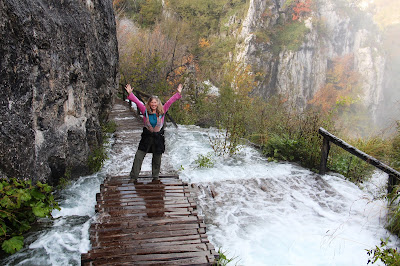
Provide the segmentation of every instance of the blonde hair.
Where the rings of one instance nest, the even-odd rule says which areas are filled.
[[[157,105],[156,112],[157,116],[164,115],[164,109],[162,104],[160,100],[157,96],[150,96],[145,106],[148,113],[151,113],[152,111],[150,107],[150,103],[152,100],[156,100],[157,101]]]

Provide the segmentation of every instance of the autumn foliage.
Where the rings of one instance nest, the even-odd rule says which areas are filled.
[[[321,107],[323,111],[329,111],[339,105],[343,105],[348,106],[356,102],[358,98],[360,89],[360,76],[358,72],[353,69],[354,56],[350,54],[345,56],[336,58],[331,62],[331,66],[327,73],[325,86],[320,89],[309,103],[313,105],[316,105]]]
[[[147,94],[169,95],[168,91],[174,91],[178,83],[182,81],[182,77],[186,72],[190,65],[194,63],[193,56],[187,54],[185,48],[180,45],[177,36],[178,32],[172,33],[173,38],[167,35],[164,28],[158,23],[150,30],[139,28],[127,19],[123,19],[118,24],[117,32],[120,56],[121,89],[129,82],[134,88],[149,93]]]
[[[197,73],[200,73],[199,63],[195,60],[195,56],[192,54],[188,54],[190,55],[185,55],[181,58],[180,63],[179,65],[178,65],[167,74],[167,81],[170,86],[175,87],[181,82],[183,76],[189,72],[190,71]]]
[[[211,46],[210,45],[210,41],[204,38],[201,38],[199,42],[199,46],[202,48]]]
[[[304,16],[308,14],[312,11],[311,7],[312,1],[310,0],[300,1],[302,0],[296,0],[293,6],[292,20],[297,20]]]

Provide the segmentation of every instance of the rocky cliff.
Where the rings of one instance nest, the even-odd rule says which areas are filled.
[[[111,0],[0,0],[0,71],[0,171],[3,176],[44,180],[54,184],[62,176],[76,176],[88,173],[87,160],[91,151],[101,144],[101,128],[100,123],[106,119],[111,107],[113,95],[117,87],[118,71],[118,55],[114,14]]]
[[[288,4],[296,1],[274,0],[250,0],[250,7],[242,26],[241,35],[244,40],[240,47],[237,59],[251,64],[255,70],[264,73],[256,92],[266,98],[277,93],[287,96],[297,107],[304,108],[308,101],[312,99],[316,92],[326,84],[327,74],[334,60],[344,56],[351,55],[353,63],[353,69],[361,75],[362,85],[361,97],[373,120],[377,119],[378,110],[382,105],[384,90],[385,55],[379,49],[381,42],[380,38],[367,14],[358,13],[345,1],[310,1],[312,10],[298,20],[305,25],[303,31],[300,26],[293,31],[284,32],[288,36],[279,36],[280,32],[288,29],[284,25],[289,25],[292,21]],[[300,42],[297,47],[288,47],[284,42],[289,35],[293,38],[286,43],[295,41]],[[299,37],[292,35],[300,33]]]

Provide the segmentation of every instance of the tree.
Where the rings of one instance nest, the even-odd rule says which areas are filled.
[[[140,10],[141,20],[141,24],[144,26],[150,26],[154,25],[157,20],[162,12],[162,5],[161,0],[146,0],[141,6]]]

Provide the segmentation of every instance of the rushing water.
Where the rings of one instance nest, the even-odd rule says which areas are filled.
[[[376,173],[370,182],[362,189],[336,175],[320,176],[293,164],[268,162],[258,151],[250,147],[244,147],[237,156],[226,158],[213,158],[214,168],[198,168],[195,162],[199,155],[205,155],[213,151],[209,142],[210,131],[191,126],[180,126],[177,130],[171,127],[167,129],[167,149],[170,156],[164,156],[163,163],[171,165],[179,172],[182,179],[192,184],[198,194],[198,207],[206,222],[209,239],[215,245],[216,249],[220,248],[230,257],[237,257],[233,264],[244,265],[366,265],[368,258],[365,249],[369,249],[380,243],[380,239],[390,235],[384,228],[385,202],[378,199],[384,192],[386,175]],[[2,262],[7,265],[80,265],[80,254],[90,250],[89,232],[90,224],[95,217],[94,207],[96,203],[95,195],[99,192],[100,185],[107,174],[128,174],[136,147],[127,145],[117,152],[111,151],[103,169],[94,175],[82,177],[71,185],[59,195],[61,211],[53,211],[54,221],[42,220],[40,228],[26,237],[27,247]],[[151,157],[147,155],[142,170],[150,170]]]

